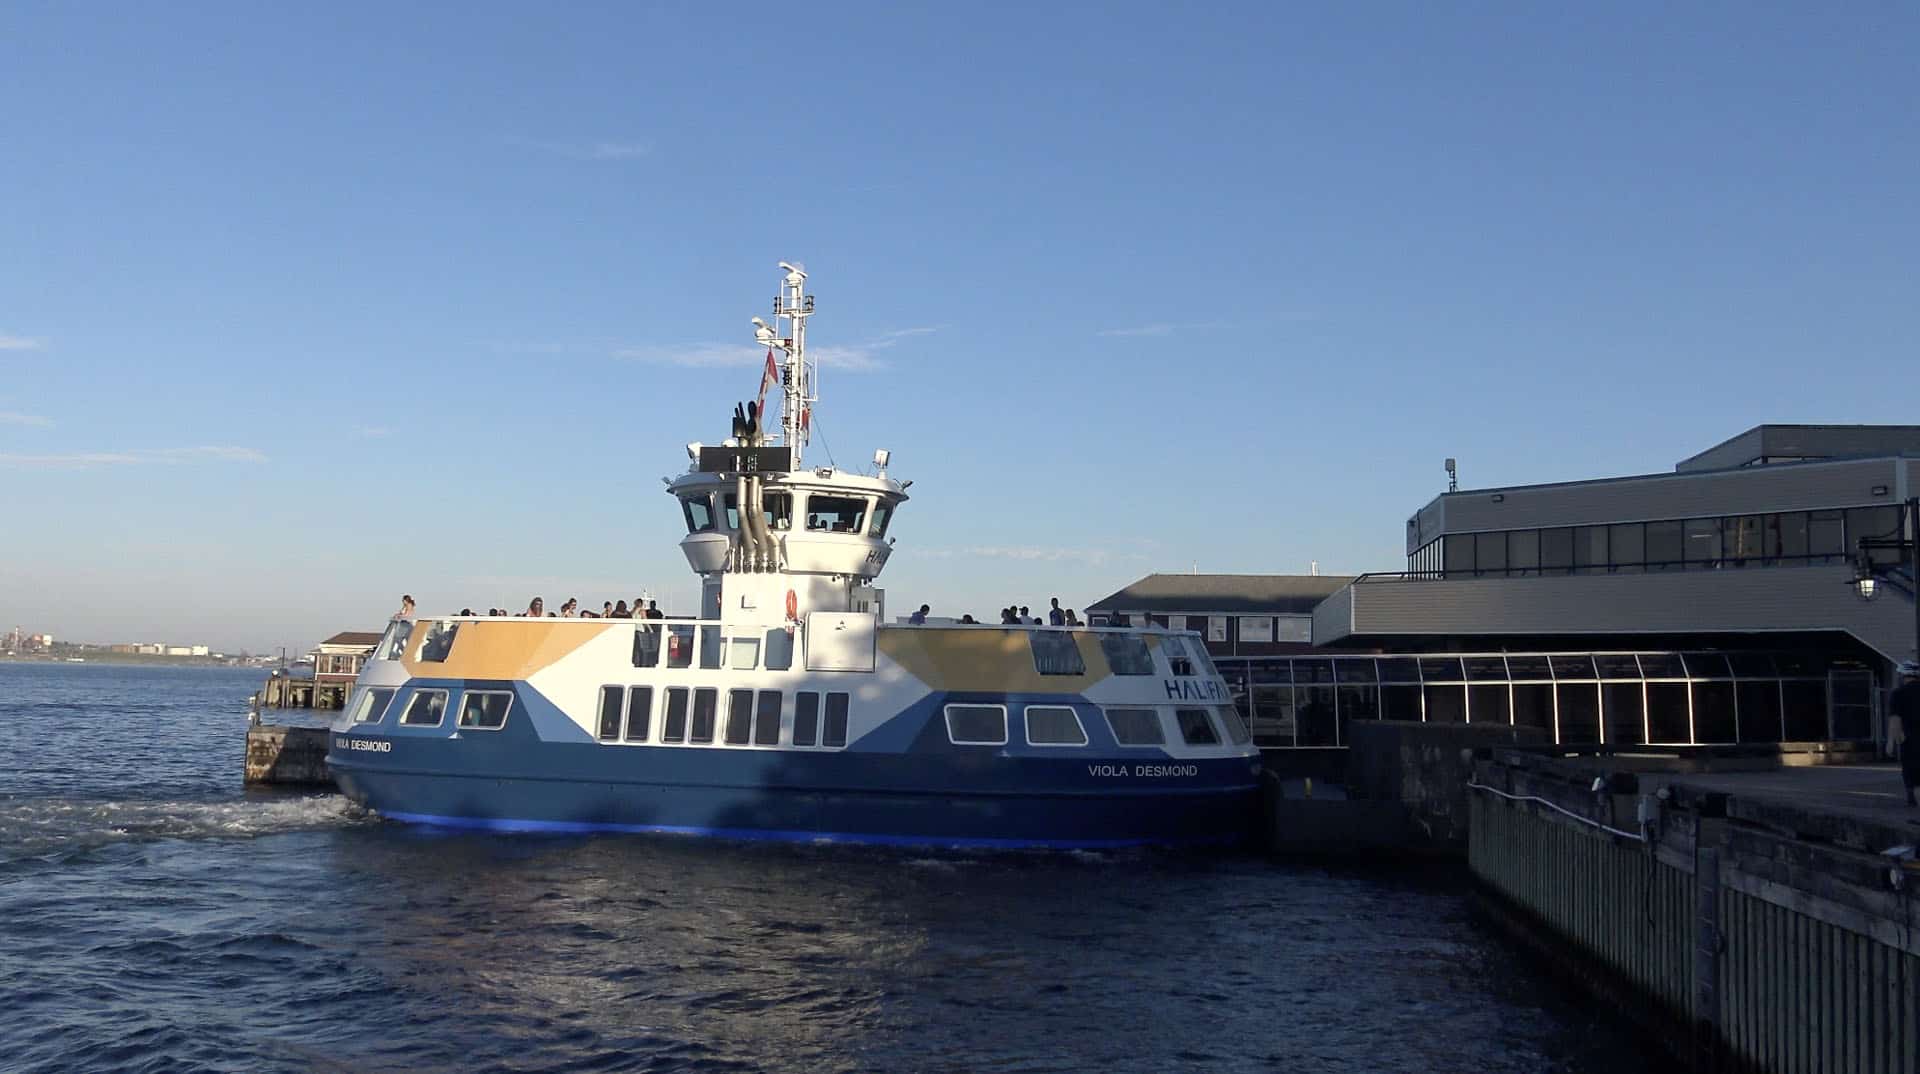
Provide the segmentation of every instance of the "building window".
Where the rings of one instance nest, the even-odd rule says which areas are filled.
[[[439,726],[443,719],[448,697],[447,690],[418,690],[411,697],[400,719],[400,724],[410,726]]]
[[[1475,551],[1474,535],[1470,534],[1447,535],[1444,539],[1444,560],[1443,569],[1448,576],[1469,575],[1473,572]]]
[[[1573,530],[1565,528],[1540,530],[1541,562],[1542,573],[1565,573],[1571,570],[1573,565]]]
[[[1474,574],[1479,575],[1499,575],[1505,573],[1508,563],[1507,532],[1478,533],[1475,537],[1475,553]]]
[[[1040,675],[1084,675],[1086,670],[1084,661],[1077,644],[1077,635],[1058,631],[1031,630],[1027,632],[1035,669]]]
[[[1239,642],[1249,644],[1268,644],[1274,641],[1273,618],[1269,616],[1242,616],[1237,619],[1237,637]]]
[[[1718,566],[1722,558],[1720,534],[1720,520],[1716,518],[1686,519],[1682,522],[1684,557],[1688,567],[1711,567]]]
[[[1005,745],[1007,740],[1005,707],[996,705],[949,704],[944,709],[950,742],[955,745]]]
[[[1608,542],[1608,526],[1585,526],[1574,529],[1574,565],[1577,573],[1594,573],[1603,572],[1609,564]]]
[[[1074,709],[1067,706],[1029,706],[1024,709],[1027,744],[1037,746],[1085,746],[1087,737]]]
[[[1161,746],[1166,742],[1157,711],[1145,708],[1114,708],[1103,710],[1117,744],[1123,746]]]
[[[1540,563],[1540,535],[1538,530],[1522,530],[1509,533],[1508,544],[1508,565],[1510,573],[1517,575],[1531,575],[1539,573]]]
[[[1683,528],[1679,520],[1648,522],[1645,527],[1645,560],[1650,570],[1663,570],[1680,569],[1685,558]]]
[[[457,725],[460,729],[497,731],[504,727],[512,706],[513,695],[510,691],[470,690],[465,693]]]
[[[397,690],[386,688],[371,688],[363,691],[353,714],[352,722],[358,724],[377,723],[381,721]]]
[[[1639,522],[1609,526],[1609,562],[1614,570],[1636,572],[1641,570],[1646,559],[1645,544],[1645,527]]]

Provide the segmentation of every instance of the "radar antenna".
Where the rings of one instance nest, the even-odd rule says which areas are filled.
[[[786,272],[773,305],[775,321],[785,318],[791,324],[785,336],[758,318],[754,319],[756,341],[783,353],[782,373],[783,401],[780,427],[783,444],[791,449],[793,469],[801,469],[802,450],[810,437],[810,412],[818,397],[815,387],[817,380],[817,366],[806,360],[804,339],[806,320],[814,311],[814,297],[803,292],[807,275],[804,268],[783,260],[778,266]],[[761,427],[767,427],[762,415]]]

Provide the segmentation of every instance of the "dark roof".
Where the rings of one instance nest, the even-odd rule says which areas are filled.
[[[365,647],[370,648],[378,643],[382,634],[378,632],[363,632],[348,631],[338,633],[324,640],[321,645],[350,646]]]
[[[1353,580],[1351,576],[1305,575],[1151,574],[1088,606],[1088,612],[1127,611],[1245,614],[1311,612],[1314,606]]]
[[[1909,454],[1920,450],[1920,425],[1811,424],[1760,424],[1675,464],[1677,473],[1741,467],[1760,459],[1834,459]]]

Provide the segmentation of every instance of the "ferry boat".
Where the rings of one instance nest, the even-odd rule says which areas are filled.
[[[755,339],[769,350],[759,401],[735,408],[731,434],[718,446],[689,443],[687,471],[664,481],[687,531],[679,546],[701,582],[699,617],[654,619],[452,616],[393,619],[329,732],[329,765],[349,798],[393,820],[505,830],[666,832],[769,839],[973,847],[1093,847],[1234,842],[1248,834],[1254,814],[1259,755],[1198,635],[1165,629],[886,622],[887,593],[875,585],[896,544],[889,532],[912,484],[888,475],[889,452],[876,452],[871,474],[805,464],[818,367],[806,354],[806,323],[816,309],[802,269],[786,262],[772,326],[754,317]],[[779,427],[760,426],[770,385],[780,387]]]

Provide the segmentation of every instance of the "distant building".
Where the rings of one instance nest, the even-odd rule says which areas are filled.
[[[309,654],[314,666],[315,683],[352,683],[382,635],[377,632],[348,632],[339,633],[325,640]]]
[[[1695,744],[1877,739],[1884,733],[1883,692],[1894,662],[1916,654],[1914,584],[1895,552],[1874,552],[1875,566],[1892,581],[1873,603],[1860,600],[1851,584],[1862,539],[1911,539],[1899,505],[1920,493],[1920,426],[1761,425],[1681,462],[1669,473],[1441,493],[1406,521],[1406,570],[1336,580],[1293,576],[1151,575],[1090,606],[1090,623],[1150,622],[1199,631],[1263,745],[1341,747],[1348,720],[1378,718],[1532,726],[1565,743]],[[1262,641],[1270,617],[1275,641]]]

